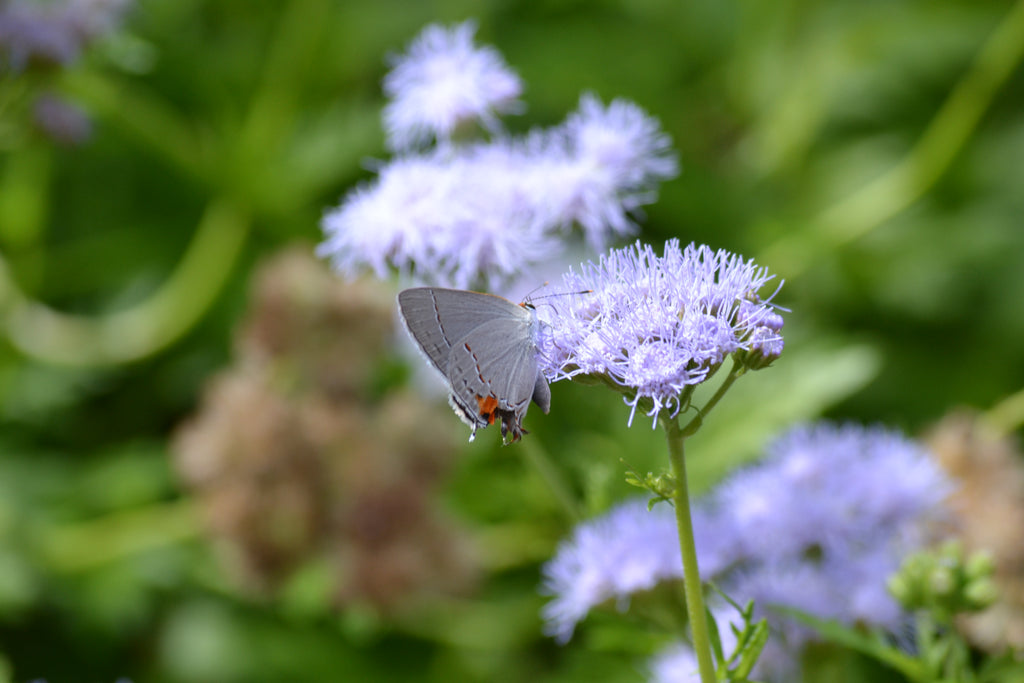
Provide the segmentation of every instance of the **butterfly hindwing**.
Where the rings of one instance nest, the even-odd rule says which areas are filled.
[[[434,366],[445,376],[448,371],[448,360],[454,341],[464,337],[477,327],[498,315],[503,317],[516,315],[517,305],[500,297],[471,291],[428,287],[405,289],[397,297],[403,320],[410,333]]]

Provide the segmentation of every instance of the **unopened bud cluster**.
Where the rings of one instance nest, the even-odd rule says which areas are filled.
[[[951,540],[936,549],[915,554],[908,558],[899,571],[890,578],[888,586],[893,596],[909,610],[931,610],[945,618],[959,613],[980,611],[993,604],[999,595],[992,577],[994,572],[994,563],[989,553],[979,552],[967,555],[961,544]]]

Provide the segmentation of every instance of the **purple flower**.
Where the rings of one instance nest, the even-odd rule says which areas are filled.
[[[521,80],[506,65],[500,53],[489,47],[477,47],[472,43],[476,27],[475,22],[467,21],[450,29],[434,24],[428,26],[411,42],[407,53],[393,59],[393,68],[384,79],[384,90],[390,101],[383,113],[390,147],[396,150],[405,150],[433,141],[446,142],[461,124],[478,119],[490,131],[498,130],[496,114],[515,111],[519,104],[517,99],[522,90]]]
[[[67,65],[77,59],[86,43],[114,29],[127,8],[131,4],[131,0],[68,0],[68,2],[43,4],[14,1],[0,7],[0,55],[12,72],[19,72],[33,64],[47,67]]]
[[[435,24],[425,29],[388,75],[383,88],[392,100],[383,113],[391,147],[405,154],[377,166],[377,178],[355,189],[338,207],[326,213],[321,223],[326,237],[317,252],[349,278],[369,269],[382,278],[393,270],[417,283],[502,291],[512,281],[549,263],[561,261],[572,246],[565,238],[578,225],[588,246],[601,250],[615,238],[635,231],[630,216],[643,204],[653,200],[657,183],[677,174],[677,163],[657,122],[632,104],[618,99],[606,107],[591,95],[581,98],[580,107],[564,124],[516,138],[503,137],[489,143],[452,144],[451,135],[462,122],[478,119],[491,131],[498,130],[496,115],[512,110],[522,86],[493,49],[473,46],[474,24],[467,22],[448,30]],[[435,148],[414,153],[408,149],[436,141]]]
[[[546,212],[553,226],[580,226],[589,246],[596,251],[601,251],[618,238],[634,234],[636,229],[629,216],[641,206],[654,201],[656,184],[678,175],[678,164],[671,148],[671,142],[658,123],[633,103],[619,99],[606,106],[592,95],[582,95],[578,108],[563,124],[549,131],[535,132],[527,141],[535,170],[531,191]]]
[[[714,581],[740,605],[754,599],[758,615],[767,617],[773,633],[755,672],[768,680],[791,680],[802,646],[818,637],[812,630],[771,610],[773,604],[793,607],[819,617],[900,632],[907,617],[886,589],[886,581],[907,555],[920,549],[936,526],[949,520],[946,498],[953,489],[948,477],[920,445],[888,429],[820,423],[794,428],[771,443],[762,462],[733,474],[697,503],[693,514],[696,542],[703,578]],[[611,598],[624,606],[632,593],[681,576],[676,530],[668,506],[646,513],[642,503],[626,503],[601,518],[581,525],[545,568],[545,589],[556,596],[544,611],[549,631],[564,642],[591,608]],[[651,671],[687,671],[667,659]],[[688,680],[657,675],[656,680]]]
[[[503,140],[495,143],[446,148],[417,155],[402,156],[380,166],[377,179],[354,190],[339,207],[326,213],[321,223],[327,239],[318,247],[319,255],[330,258],[337,270],[351,277],[368,268],[383,279],[393,269],[415,281],[464,288],[501,289],[518,276],[561,256],[569,246],[563,236],[573,218],[574,197],[595,195],[590,185],[609,174],[608,169],[573,158],[564,131],[557,130],[534,134],[524,141]],[[592,221],[586,240],[596,244],[616,232]],[[634,163],[658,165],[647,154],[640,154]],[[616,201],[614,188],[602,199],[609,206]],[[629,199],[636,186],[622,185],[623,197]],[[649,173],[637,172],[632,178],[651,178]],[[629,176],[621,167],[616,173]]]
[[[765,563],[802,558],[811,549],[823,558],[840,557],[845,565],[883,548],[879,542],[879,529],[885,529],[890,551],[921,545],[919,519],[935,514],[951,490],[950,482],[921,446],[893,431],[852,425],[836,426],[825,422],[792,429],[768,445],[766,457],[759,465],[735,473],[714,491],[712,504],[731,519],[744,543],[744,553]],[[779,496],[779,491],[802,492],[806,494]]]
[[[678,174],[678,165],[671,148],[671,142],[656,120],[648,116],[632,102],[616,100],[606,107],[593,95],[583,95],[578,111],[571,115],[561,129],[572,152],[572,161],[583,169],[588,181],[567,189],[574,190],[568,197],[572,220],[582,226],[591,246],[600,252],[614,239],[633,234],[636,230],[627,215],[642,205],[653,201],[653,187],[659,182],[673,178]]]
[[[648,665],[650,676],[649,680],[653,683],[701,683],[697,662],[694,652],[689,646],[682,643],[678,643],[668,648],[651,659]]]
[[[645,501],[635,500],[616,507],[600,518],[579,525],[574,531],[572,537],[560,545],[555,557],[544,566],[544,591],[555,598],[542,610],[546,623],[545,631],[563,643],[569,640],[577,623],[593,608],[609,600],[615,600],[620,609],[625,609],[631,594],[652,588],[662,581],[681,579],[683,574],[677,528],[673,511],[668,505],[659,505],[648,511]],[[730,540],[723,536],[711,537],[703,531],[712,530],[701,509],[693,511],[698,546],[701,550],[701,571],[714,573],[722,570],[733,561],[729,553]]]
[[[336,269],[351,278],[369,267],[379,278],[387,278],[391,269],[419,282],[464,288],[485,287],[494,290],[559,249],[558,243],[537,221],[528,197],[518,191],[513,166],[499,159],[493,149],[485,155],[475,148],[401,157],[381,167],[377,180],[354,190],[339,207],[325,214],[322,225],[327,239],[317,249],[318,255],[330,258]]]
[[[36,125],[43,133],[57,142],[67,145],[75,145],[83,143],[90,137],[92,130],[92,124],[86,113],[80,108],[68,101],[50,93],[43,93],[35,101],[33,107],[33,118]]]
[[[596,264],[583,264],[579,273],[570,270],[559,287],[566,292],[587,292],[576,296],[552,297],[545,318],[551,328],[541,348],[542,365],[552,381],[582,375],[601,375],[623,387],[628,395],[627,404],[631,406],[630,424],[641,399],[651,402],[647,415],[656,418],[663,409],[674,415],[684,407],[679,397],[686,388],[704,381],[731,353],[774,345],[776,352],[782,348],[777,328],[767,341],[760,331],[781,327],[781,318],[758,293],[772,278],[765,269],[728,252],[691,244],[682,250],[677,240],[670,240],[659,258],[650,247],[639,244],[609,253]]]
[[[13,72],[20,72],[32,63],[48,66],[65,65],[75,60],[81,51],[81,41],[65,18],[55,7],[21,2],[13,2],[0,9],[0,51],[4,56],[7,65]]]

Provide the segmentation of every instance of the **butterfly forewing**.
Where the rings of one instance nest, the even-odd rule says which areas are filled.
[[[520,307],[502,298],[487,294],[462,290],[423,287],[403,290],[398,297],[399,307],[406,327],[435,367],[447,376],[449,355],[454,341],[463,338],[478,326],[494,319],[495,314],[503,316],[517,316]]]

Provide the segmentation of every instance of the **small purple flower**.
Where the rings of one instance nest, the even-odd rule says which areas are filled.
[[[589,195],[593,177],[603,177],[608,171],[594,164],[583,165],[570,158],[558,132],[534,135],[524,142],[505,140],[493,143],[444,148],[416,155],[405,155],[379,167],[377,179],[358,187],[336,208],[326,213],[321,223],[327,239],[318,247],[318,254],[331,259],[335,268],[351,278],[367,268],[383,279],[392,269],[419,282],[463,288],[480,287],[500,289],[513,279],[545,262],[558,259],[568,247],[563,234],[574,217],[564,196],[555,202],[552,192],[563,193],[567,196]],[[586,237],[592,243],[612,236],[614,230],[600,230],[596,222]],[[609,205],[614,202],[615,188],[604,199]],[[635,162],[645,163],[643,154]]]
[[[887,541],[895,549],[919,547],[921,528],[915,521],[935,514],[951,491],[950,482],[920,445],[894,432],[879,428],[821,423],[791,429],[768,446],[766,458],[758,465],[735,473],[715,490],[711,503],[731,519],[744,543],[746,554],[763,562],[800,558],[813,549],[824,557],[841,556],[845,563],[879,548],[879,529],[885,529]],[[778,491],[804,492],[808,494],[780,496]]]
[[[46,66],[56,66],[69,64],[77,58],[81,50],[81,41],[71,25],[57,7],[19,2],[12,2],[0,8],[0,53],[11,71],[20,72],[31,64]]]
[[[701,683],[697,660],[693,651],[689,646],[682,643],[678,643],[666,649],[651,659],[648,664],[650,675],[649,680],[653,683]]]
[[[532,135],[528,143],[534,151],[538,149],[534,193],[546,207],[554,224],[566,226],[579,225],[589,246],[596,251],[603,250],[616,239],[634,234],[636,230],[630,216],[641,206],[655,200],[657,183],[673,178],[678,174],[678,163],[671,149],[671,142],[658,123],[633,103],[618,98],[605,107],[594,95],[583,95],[577,110],[559,127]]]
[[[700,683],[697,659],[689,644],[678,642],[668,647],[648,661],[649,679],[652,683]],[[732,630],[732,626],[742,628],[742,620],[733,606],[717,604],[722,601],[714,600],[710,612],[718,631],[723,651],[727,657],[733,653],[738,642],[736,635]]]
[[[555,597],[543,610],[546,626],[545,631],[563,643],[569,640],[577,623],[593,608],[612,599],[624,610],[631,594],[652,588],[660,582],[681,579],[683,572],[675,518],[671,506],[659,505],[648,511],[646,501],[634,500],[616,507],[600,518],[578,525],[570,539],[561,544],[555,556],[544,568],[544,591]],[[703,533],[712,528],[701,509],[693,510],[702,571],[720,572],[734,560],[729,553],[730,538]]]
[[[467,21],[450,29],[434,24],[428,26],[411,42],[407,53],[393,59],[393,68],[384,79],[384,90],[390,101],[383,114],[390,148],[401,151],[434,141],[446,143],[461,124],[478,119],[488,130],[495,131],[499,128],[496,114],[512,112],[519,108],[518,98],[522,90],[520,78],[507,67],[500,53],[489,47],[477,47],[472,43],[476,27],[475,22]]]
[[[594,607],[610,599],[617,599],[622,610],[627,605],[629,594],[652,588],[660,581],[681,577],[683,572],[678,543],[671,543],[676,534],[674,517],[664,506],[648,511],[643,501],[634,501],[615,508],[603,517],[578,526],[570,539],[560,546],[555,557],[544,567],[545,591],[556,597],[543,609],[547,632],[561,642],[568,641],[577,623]]]
[[[50,93],[43,93],[35,101],[33,107],[33,118],[36,125],[43,133],[55,141],[65,145],[77,145],[83,143],[90,137],[92,130],[92,124],[86,113],[80,108],[68,101]]]
[[[688,386],[702,382],[732,353],[773,344],[781,348],[781,338],[776,330],[768,340],[754,331],[770,329],[768,324],[781,327],[781,319],[758,293],[772,278],[765,269],[728,252],[691,244],[682,250],[674,238],[666,244],[663,256],[658,257],[650,246],[637,245],[609,253],[596,264],[584,264],[579,273],[572,271],[565,275],[560,288],[567,292],[587,292],[571,297],[553,297],[546,319],[551,328],[540,350],[545,372],[553,381],[583,374],[606,376],[631,394],[626,403],[631,406],[630,424],[641,399],[651,401],[647,415],[656,419],[663,409],[674,415],[684,408],[679,397]]]
[[[32,3],[16,0],[0,6],[0,63],[5,62],[10,71],[19,72],[32,65],[50,67],[67,65],[76,60],[88,42],[115,29],[132,0],[71,0],[61,3]]]
[[[316,250],[320,256],[330,258],[336,270],[352,278],[368,267],[380,278],[387,278],[391,269],[418,282],[464,288],[483,287],[494,290],[559,249],[558,243],[536,220],[528,197],[517,191],[514,167],[495,158],[494,152],[484,157],[474,149],[401,157],[381,167],[377,180],[355,189],[340,206],[326,213],[321,223],[327,239]]]
[[[741,605],[753,599],[759,614],[767,617],[773,634],[759,661],[756,676],[770,680],[791,680],[802,647],[817,637],[812,630],[771,610],[773,604],[793,607],[819,617],[900,632],[907,617],[886,589],[887,580],[907,555],[920,549],[936,526],[949,520],[946,498],[952,491],[951,481],[921,446],[891,430],[819,423],[795,428],[770,443],[764,461],[733,474],[697,503],[694,512],[694,532],[703,577],[713,581]],[[669,507],[657,507],[648,514],[641,503],[626,503],[601,518],[581,525],[545,568],[545,589],[556,597],[545,609],[548,631],[564,642],[591,608],[611,598],[624,606],[632,592],[681,576],[678,540]],[[687,671],[668,660],[651,671]],[[659,676],[655,680],[689,680]]]
[[[522,86],[493,49],[473,46],[474,24],[467,22],[448,30],[436,25],[427,27],[386,77],[385,90],[392,100],[383,113],[391,146],[405,154],[377,166],[377,178],[355,189],[338,207],[326,213],[321,223],[326,237],[317,252],[350,278],[367,269],[382,278],[393,270],[417,283],[501,291],[512,281],[547,264],[560,261],[573,245],[565,238],[577,225],[591,248],[604,249],[610,241],[635,229],[630,217],[641,205],[654,199],[656,184],[678,173],[676,161],[657,122],[631,103],[617,100],[606,106],[590,95],[582,97],[579,109],[564,124],[516,138],[502,137],[490,143],[451,143],[452,132],[465,120],[480,119],[489,130],[497,130],[496,115],[511,110]],[[435,148],[411,154],[409,148],[437,141]]]

